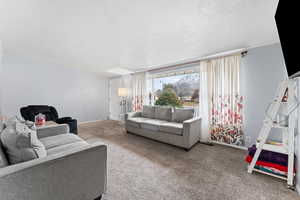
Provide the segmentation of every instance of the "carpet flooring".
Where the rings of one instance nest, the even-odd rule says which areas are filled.
[[[108,147],[108,176],[107,191],[102,198],[105,200],[220,200],[289,200],[300,199],[297,193],[286,188],[286,183],[281,180],[268,176],[256,173],[252,174],[248,174],[246,170],[246,165],[243,161],[247,151],[240,150],[220,145],[209,146],[198,144],[188,152],[176,147],[157,142],[146,138],[126,133],[123,125],[116,121],[109,120],[82,124],[79,127],[79,135],[86,140],[91,143],[98,141],[105,143]]]

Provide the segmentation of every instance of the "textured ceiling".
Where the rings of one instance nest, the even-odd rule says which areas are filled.
[[[53,62],[63,66],[80,67],[103,74],[114,68],[125,68],[129,70],[135,70],[151,66],[158,66],[190,58],[199,57],[218,52],[239,48],[279,42],[273,17],[279,0],[187,0],[131,0],[127,1],[119,0],[0,0],[0,36],[5,54],[15,55],[34,60],[38,59],[47,62]]]

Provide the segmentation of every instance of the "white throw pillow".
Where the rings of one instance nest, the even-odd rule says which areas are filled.
[[[39,140],[37,136],[36,130],[29,128],[26,124],[14,119],[6,123],[6,127],[3,131],[1,135],[1,141],[3,145],[5,152],[10,164],[14,164],[27,161],[38,158],[41,158],[47,156],[47,153],[45,147]]]

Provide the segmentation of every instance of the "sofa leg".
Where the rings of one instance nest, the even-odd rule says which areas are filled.
[[[102,195],[101,195],[94,200],[101,200],[102,199]]]

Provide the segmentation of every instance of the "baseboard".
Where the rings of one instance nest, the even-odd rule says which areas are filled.
[[[79,124],[85,124],[90,123],[104,121],[102,120],[94,120],[90,121],[86,121],[80,122],[77,124],[81,125]]]
[[[232,145],[220,142],[214,141],[210,141],[214,144],[217,144],[226,146],[239,149],[243,150],[247,150],[247,147],[242,146]]]
[[[210,141],[200,139],[199,142],[199,143],[211,146],[213,146],[213,143]]]

